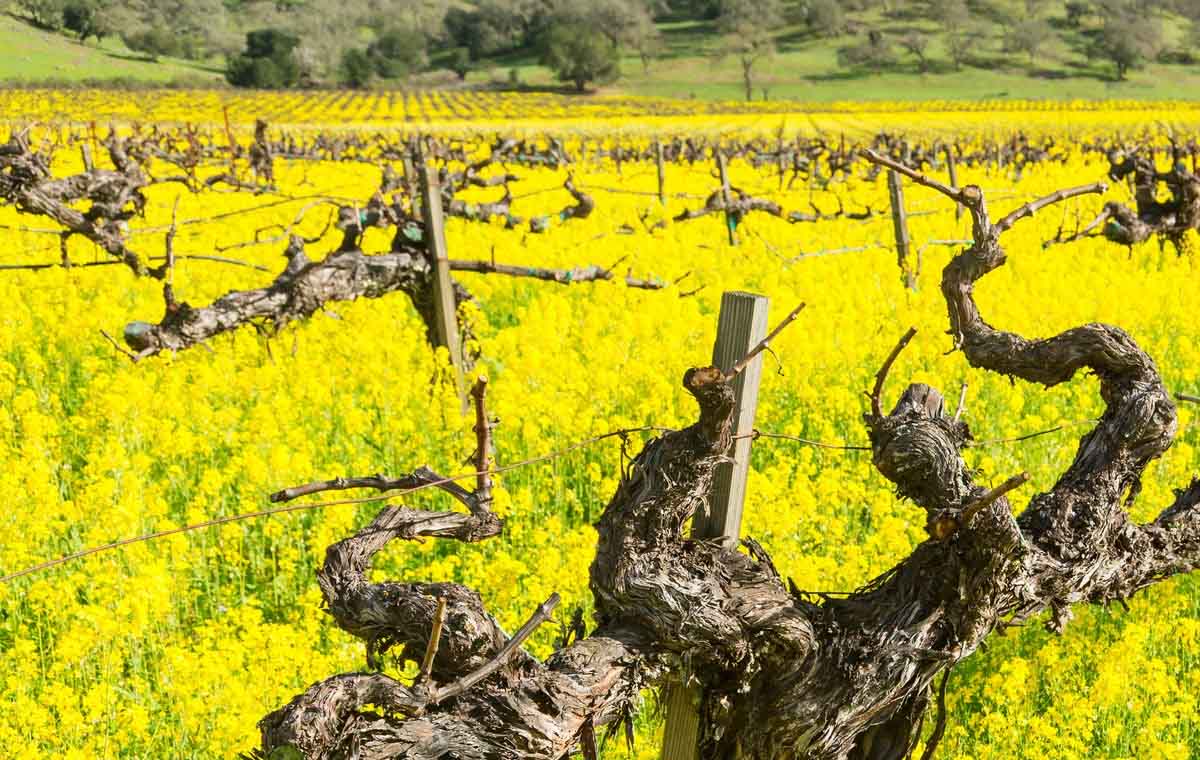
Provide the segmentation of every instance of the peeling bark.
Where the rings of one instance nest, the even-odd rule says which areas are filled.
[[[407,293],[425,323],[429,340],[433,344],[436,324],[432,293],[432,267],[423,248],[412,246],[387,254],[369,255],[357,250],[338,250],[319,262],[311,262],[305,254],[303,239],[293,236],[285,252],[288,262],[283,272],[267,287],[231,292],[204,307],[194,307],[185,302],[169,303],[160,323],[133,322],[126,326],[123,338],[139,359],[167,350],[184,350],[220,334],[250,324],[267,322],[277,329],[292,321],[309,317],[329,303],[381,297],[396,292]],[[456,299],[460,304],[472,296],[456,283]]]
[[[1129,154],[1121,151],[1111,151],[1109,155],[1110,166],[1109,177],[1115,181],[1129,181],[1134,189],[1135,209],[1116,202],[1106,202],[1099,214],[1088,225],[1065,237],[1062,229],[1047,245],[1072,242],[1081,238],[1101,235],[1110,241],[1129,246],[1143,243],[1155,235],[1172,243],[1177,250],[1183,250],[1185,234],[1190,230],[1200,231],[1200,177],[1188,170],[1182,159],[1182,154],[1177,148],[1173,151],[1171,168],[1165,172],[1157,170],[1153,150],[1136,150]],[[1158,196],[1161,185],[1170,193],[1170,200],[1160,201]]]
[[[768,199],[751,196],[736,188],[730,188],[732,197],[729,203],[728,213],[738,224],[745,215],[755,211],[769,214],[778,217],[784,217],[784,210],[776,203]],[[724,213],[726,209],[726,204],[723,199],[723,191],[717,190],[708,196],[703,207],[696,209],[686,209],[674,217],[674,221],[679,222],[692,220],[716,213]]]
[[[876,469],[923,512],[930,536],[899,564],[844,599],[789,594],[764,549],[748,538],[746,554],[721,541],[690,540],[682,528],[710,492],[714,470],[730,450],[733,397],[728,377],[713,367],[688,370],[682,383],[700,407],[696,423],[648,442],[633,462],[599,521],[597,551],[589,573],[598,628],[541,663],[523,656],[446,702],[434,703],[412,688],[368,674],[339,675],[317,684],[263,720],[262,757],[288,745],[313,758],[561,758],[580,743],[589,751],[594,727],[628,715],[639,690],[684,671],[706,686],[702,758],[902,760],[916,745],[935,678],[975,651],[1000,624],[1050,611],[1048,627],[1061,631],[1073,603],[1121,600],[1164,577],[1192,570],[1200,560],[1200,479],[1191,482],[1150,525],[1133,524],[1124,507],[1135,497],[1146,465],[1168,448],[1176,429],[1175,410],[1152,361],[1122,329],[1093,323],[1038,341],[995,328],[984,320],[973,297],[976,282],[1005,262],[999,236],[1016,222],[1051,203],[1103,189],[1094,185],[1055,193],[992,223],[978,187],[950,188],[870,151],[866,158],[940,191],[972,213],[974,244],[946,265],[942,283],[954,343],[970,364],[1029,382],[1057,385],[1085,368],[1099,375],[1106,411],[1058,482],[1015,518],[1007,496],[1024,475],[993,488],[978,482],[961,455],[971,436],[966,424],[946,411],[942,393],[925,384],[910,384],[888,414],[883,412],[884,383],[903,341],[880,369],[866,418]],[[320,584],[338,624],[373,646],[403,644],[405,658],[416,659],[434,625],[438,599],[447,599],[451,614],[433,680],[453,680],[494,654],[505,638],[491,623],[477,595],[454,584],[367,584],[363,575],[372,553],[390,539],[434,535],[470,540],[492,535],[495,526],[466,493],[453,493],[471,513],[421,513],[389,506],[358,536],[331,547]],[[389,708],[383,717],[354,709],[369,701]]]
[[[233,291],[202,308],[176,301],[170,289],[164,289],[165,314],[157,324],[137,320],[126,325],[123,338],[138,360],[167,350],[180,351],[245,325],[268,323],[276,330],[293,321],[309,317],[330,303],[382,297],[395,292],[407,293],[425,324],[427,342],[436,346],[437,318],[433,288],[434,262],[425,245],[424,223],[412,216],[413,205],[398,196],[387,202],[381,189],[362,206],[339,206],[336,227],[343,233],[340,247],[320,262],[310,261],[304,248],[314,240],[287,233],[286,267],[267,287]],[[449,260],[450,270],[533,278],[565,284],[616,279],[611,269],[594,265],[567,270],[517,266],[470,260]],[[366,228],[395,229],[390,253],[366,254],[359,247]],[[569,178],[564,186],[577,201],[559,213],[558,219],[583,218],[595,207],[590,195],[580,192]],[[459,321],[463,366],[472,366],[476,357],[465,349],[474,336],[470,325]],[[668,286],[663,281],[639,279],[628,275],[621,280],[628,287],[657,291]],[[456,306],[474,299],[462,284],[453,280]],[[384,191],[400,179],[393,173],[384,172]],[[534,219],[530,227],[544,230],[547,223]]]
[[[89,165],[83,173],[63,178],[53,178],[50,173],[50,159],[33,151],[23,135],[15,133],[0,149],[0,199],[11,203],[23,213],[45,216],[62,226],[62,255],[64,265],[69,265],[66,244],[71,235],[80,235],[90,240],[103,250],[125,264],[137,275],[154,274],[161,278],[165,269],[148,270],[143,259],[126,245],[126,222],[143,211],[146,200],[142,192],[150,183],[149,178],[127,152],[125,144],[113,131],[104,142],[115,170],[94,169]],[[71,205],[85,201],[91,203],[87,211],[80,211]]]
[[[426,327],[426,340],[436,346],[436,316],[433,289],[434,266],[422,244],[411,242],[408,233],[421,240],[423,234],[417,222],[411,220],[400,227],[390,253],[369,255],[356,248],[362,230],[351,222],[343,227],[345,237],[342,246],[318,263],[307,259],[304,239],[293,235],[285,252],[287,267],[266,287],[230,292],[203,308],[176,301],[168,286],[164,291],[166,303],[164,316],[156,325],[139,320],[126,325],[123,338],[138,360],[166,351],[181,351],[246,325],[270,324],[275,331],[291,322],[309,317],[331,303],[383,297],[398,292],[408,295]],[[450,260],[450,270],[533,278],[566,285],[586,282],[617,280],[612,270],[593,265],[567,270],[514,266],[487,262]],[[668,286],[664,281],[639,279],[628,275],[618,281],[633,289],[659,290]],[[466,367],[476,359],[465,348],[474,336],[470,324],[458,322]],[[474,299],[459,281],[452,281],[457,306]]]

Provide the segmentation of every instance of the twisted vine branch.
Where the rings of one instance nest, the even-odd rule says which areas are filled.
[[[1148,463],[1165,451],[1176,431],[1175,409],[1150,358],[1118,327],[1091,323],[1045,339],[1030,339],[988,325],[973,298],[976,282],[1005,262],[1000,234],[1045,205],[1101,190],[1097,185],[1065,190],[1027,204],[993,224],[979,188],[946,186],[888,158],[866,152],[866,159],[904,173],[960,203],[973,215],[974,243],[945,266],[942,285],[954,342],[970,364],[1019,379],[1049,385],[1067,381],[1082,368],[1098,374],[1106,409],[1057,483],[1015,517],[1009,499],[1028,477],[1023,473],[993,486],[979,482],[961,455],[971,436],[960,415],[947,412],[942,394],[926,384],[910,384],[887,414],[882,398],[886,376],[901,360],[898,346],[877,375],[866,419],[875,467],[924,513],[930,536],[897,565],[844,599],[788,592],[763,547],[747,538],[748,555],[715,541],[686,539],[683,526],[710,493],[713,471],[730,449],[733,396],[728,377],[714,367],[688,370],[682,383],[700,407],[695,424],[650,441],[632,463],[597,525],[597,550],[589,575],[598,629],[539,663],[529,658],[512,664],[444,702],[415,706],[409,694],[368,674],[328,678],[263,720],[262,755],[289,745],[314,758],[560,758],[577,746],[594,751],[594,727],[627,716],[638,690],[683,670],[704,685],[702,758],[901,760],[911,755],[931,700],[943,715],[946,672],[978,649],[999,625],[1049,611],[1047,626],[1061,631],[1073,603],[1123,599],[1160,579],[1194,569],[1200,561],[1200,480],[1193,480],[1151,524],[1135,525],[1126,511]],[[428,524],[453,537],[475,538],[480,515],[414,513],[390,507],[358,536],[333,546],[320,580],[338,624],[370,641],[402,642],[417,655],[426,650],[443,588],[361,581],[370,553],[391,538],[417,535]],[[431,679],[458,679],[504,647],[479,603],[458,587],[443,630],[459,629],[460,644],[439,645]],[[369,614],[345,601],[360,592],[381,605]],[[360,710],[368,699],[396,707],[383,717]],[[929,757],[943,733],[941,718],[924,757]]]

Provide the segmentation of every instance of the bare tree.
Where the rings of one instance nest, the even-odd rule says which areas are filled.
[[[926,51],[930,41],[929,37],[923,33],[918,31],[913,31],[904,36],[901,40],[901,46],[917,57],[920,72],[925,73],[928,69],[928,61],[926,55]]]
[[[1008,30],[1005,41],[1009,50],[1028,54],[1031,62],[1035,60],[1040,52],[1053,35],[1053,29],[1043,20],[1035,17],[1031,17],[1014,25]]]
[[[624,43],[633,48],[637,53],[642,65],[644,74],[649,71],[652,61],[661,56],[665,48],[663,38],[658,28],[648,14],[636,16],[634,25],[628,29]]]
[[[844,9],[838,0],[813,0],[806,6],[805,21],[815,34],[825,37],[832,37],[844,33],[846,26],[846,21]]]
[[[722,44],[717,53],[718,57],[733,56],[738,60],[741,70],[746,101],[752,100],[753,96],[756,68],[760,62],[774,55],[776,51],[773,33],[782,19],[782,8],[779,0],[765,0],[759,3],[752,0],[724,0],[717,24],[723,35]]]
[[[1200,563],[1200,480],[1194,479],[1152,523],[1136,525],[1126,512],[1148,464],[1167,450],[1177,429],[1176,411],[1153,362],[1126,332],[1110,325],[1088,324],[1039,341],[996,329],[984,321],[973,295],[975,283],[1007,260],[999,239],[1013,224],[1050,204],[1104,188],[1093,185],[1055,192],[992,222],[979,187],[950,188],[868,150],[865,156],[963,204],[972,214],[974,243],[945,266],[942,285],[954,345],[972,365],[1028,382],[1055,386],[1088,369],[1099,377],[1106,410],[1059,481],[1015,517],[1006,495],[1028,478],[1024,473],[992,487],[980,483],[961,455],[970,430],[932,386],[909,384],[889,414],[883,408],[885,381],[911,330],[877,372],[865,418],[877,470],[921,510],[929,535],[904,561],[844,599],[790,591],[762,546],[747,538],[745,554],[723,541],[688,540],[682,527],[709,496],[714,471],[732,446],[733,371],[696,367],[683,374],[683,385],[699,406],[695,423],[649,441],[628,468],[597,525],[598,541],[590,572],[597,627],[585,637],[582,625],[543,663],[519,649],[525,635],[547,618],[557,598],[552,596],[511,639],[498,628],[477,593],[456,583],[371,582],[370,559],[391,540],[438,537],[470,542],[497,536],[503,527],[489,508],[488,463],[478,458],[475,492],[451,485],[425,468],[406,478],[326,481],[279,492],[276,501],[331,488],[441,486],[468,512],[429,512],[388,505],[360,532],[330,547],[317,579],[336,624],[367,643],[367,671],[328,677],[262,719],[260,757],[303,756],[328,759],[563,758],[581,744],[584,757],[595,757],[596,726],[628,719],[638,692],[684,669],[704,685],[702,758],[899,760],[910,756],[935,691],[943,719],[947,674],[996,630],[1049,611],[1048,628],[1061,632],[1075,603],[1116,601]],[[379,653],[392,647],[420,667],[411,687],[373,670]],[[487,416],[476,388],[478,452],[486,452]]]
[[[1156,21],[1136,12],[1133,7],[1115,9],[1106,16],[1103,26],[1087,49],[1088,56],[1109,61],[1113,64],[1117,81],[1123,81],[1130,69],[1137,68],[1157,54],[1162,45],[1162,36]]]
[[[931,16],[942,28],[947,52],[956,70],[960,70],[978,44],[978,40],[981,34],[972,22],[971,14],[965,0],[935,0],[930,7]]]

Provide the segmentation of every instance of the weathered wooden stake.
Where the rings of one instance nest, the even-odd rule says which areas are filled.
[[[89,123],[89,134],[92,151],[94,155],[99,149],[96,123],[94,120]]]
[[[435,273],[433,282],[436,319],[436,338],[439,344],[447,348],[453,368],[456,389],[462,401],[464,414],[468,407],[458,330],[456,300],[450,273],[440,189],[436,172],[427,162],[422,162],[421,173],[422,212],[424,223],[426,240],[434,261]]]
[[[406,151],[402,159],[402,163],[403,179],[406,192],[410,198],[416,198],[422,183],[416,172],[412,151]]]
[[[949,184],[957,189],[958,185],[956,167],[956,162],[952,148],[947,144],[944,148],[948,172]],[[960,219],[965,207],[960,203],[956,203],[955,208],[955,215],[956,221]]]
[[[731,206],[731,193],[726,160],[723,152],[719,148],[714,150],[718,168],[721,185],[721,195],[730,245],[738,245],[736,230],[736,220],[730,210]]]
[[[777,140],[777,163],[779,175],[778,181],[779,185],[779,189],[783,189],[786,171],[785,150],[785,142],[781,133]]]
[[[693,536],[709,538],[723,536],[735,539],[739,536],[751,445],[750,437],[736,437],[753,432],[758,393],[762,372],[763,358],[760,353],[733,381],[735,397],[733,462],[720,465],[716,471],[708,511],[693,521]],[[764,296],[738,291],[729,291],[722,294],[717,336],[713,351],[713,365],[727,372],[767,335],[769,299]]]
[[[229,150],[230,174],[236,177],[236,159],[238,148],[233,132],[229,115],[229,109],[227,105],[223,107],[224,123]]]
[[[893,170],[889,170],[887,176],[891,206],[898,263],[901,271],[901,278],[905,286],[910,289],[916,289],[916,278],[909,261],[910,247],[910,240],[900,175]]]
[[[734,424],[734,445],[730,454],[732,462],[718,466],[706,511],[694,516],[692,534],[698,538],[725,538],[736,544],[740,532],[752,441],[748,434],[753,431],[763,358],[760,353],[733,382],[735,397]],[[769,298],[744,292],[732,291],[723,293],[713,354],[713,365],[727,372],[767,335]],[[700,736],[699,709],[702,695],[698,688],[673,683],[666,691],[666,719],[662,756],[662,760],[697,760]]]
[[[660,203],[665,206],[667,202],[665,191],[665,173],[663,151],[661,140],[656,139],[655,144],[655,156],[657,172],[658,192]]]

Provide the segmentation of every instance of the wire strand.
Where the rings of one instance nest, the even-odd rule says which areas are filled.
[[[81,550],[46,561],[0,577],[0,583],[5,583],[85,557],[139,543],[256,518],[344,505],[377,502],[481,475],[494,475],[560,458],[605,439],[644,432],[665,433],[676,429],[657,426],[643,426],[612,431],[577,442],[559,450],[484,471],[468,472],[421,484],[415,487],[385,492],[371,496],[295,504],[221,517],[197,523],[131,537]],[[852,451],[871,451],[871,446],[842,443],[832,443],[755,429],[736,438],[784,440],[825,449]],[[1055,427],[1016,437],[989,439],[972,443],[971,447],[1019,442],[1096,421],[1088,419],[1061,424]]]
[[[641,432],[673,432],[674,429],[655,426],[644,426],[613,431],[578,442],[560,450],[489,470],[464,473],[425,483],[409,488],[386,492],[372,496],[296,504],[221,517],[193,524],[140,535],[85,549],[34,565],[0,577],[0,583],[7,583],[13,580],[78,559],[134,544],[245,520],[274,515],[342,505],[381,501],[485,474],[493,475],[559,458],[585,447],[606,439]]]

